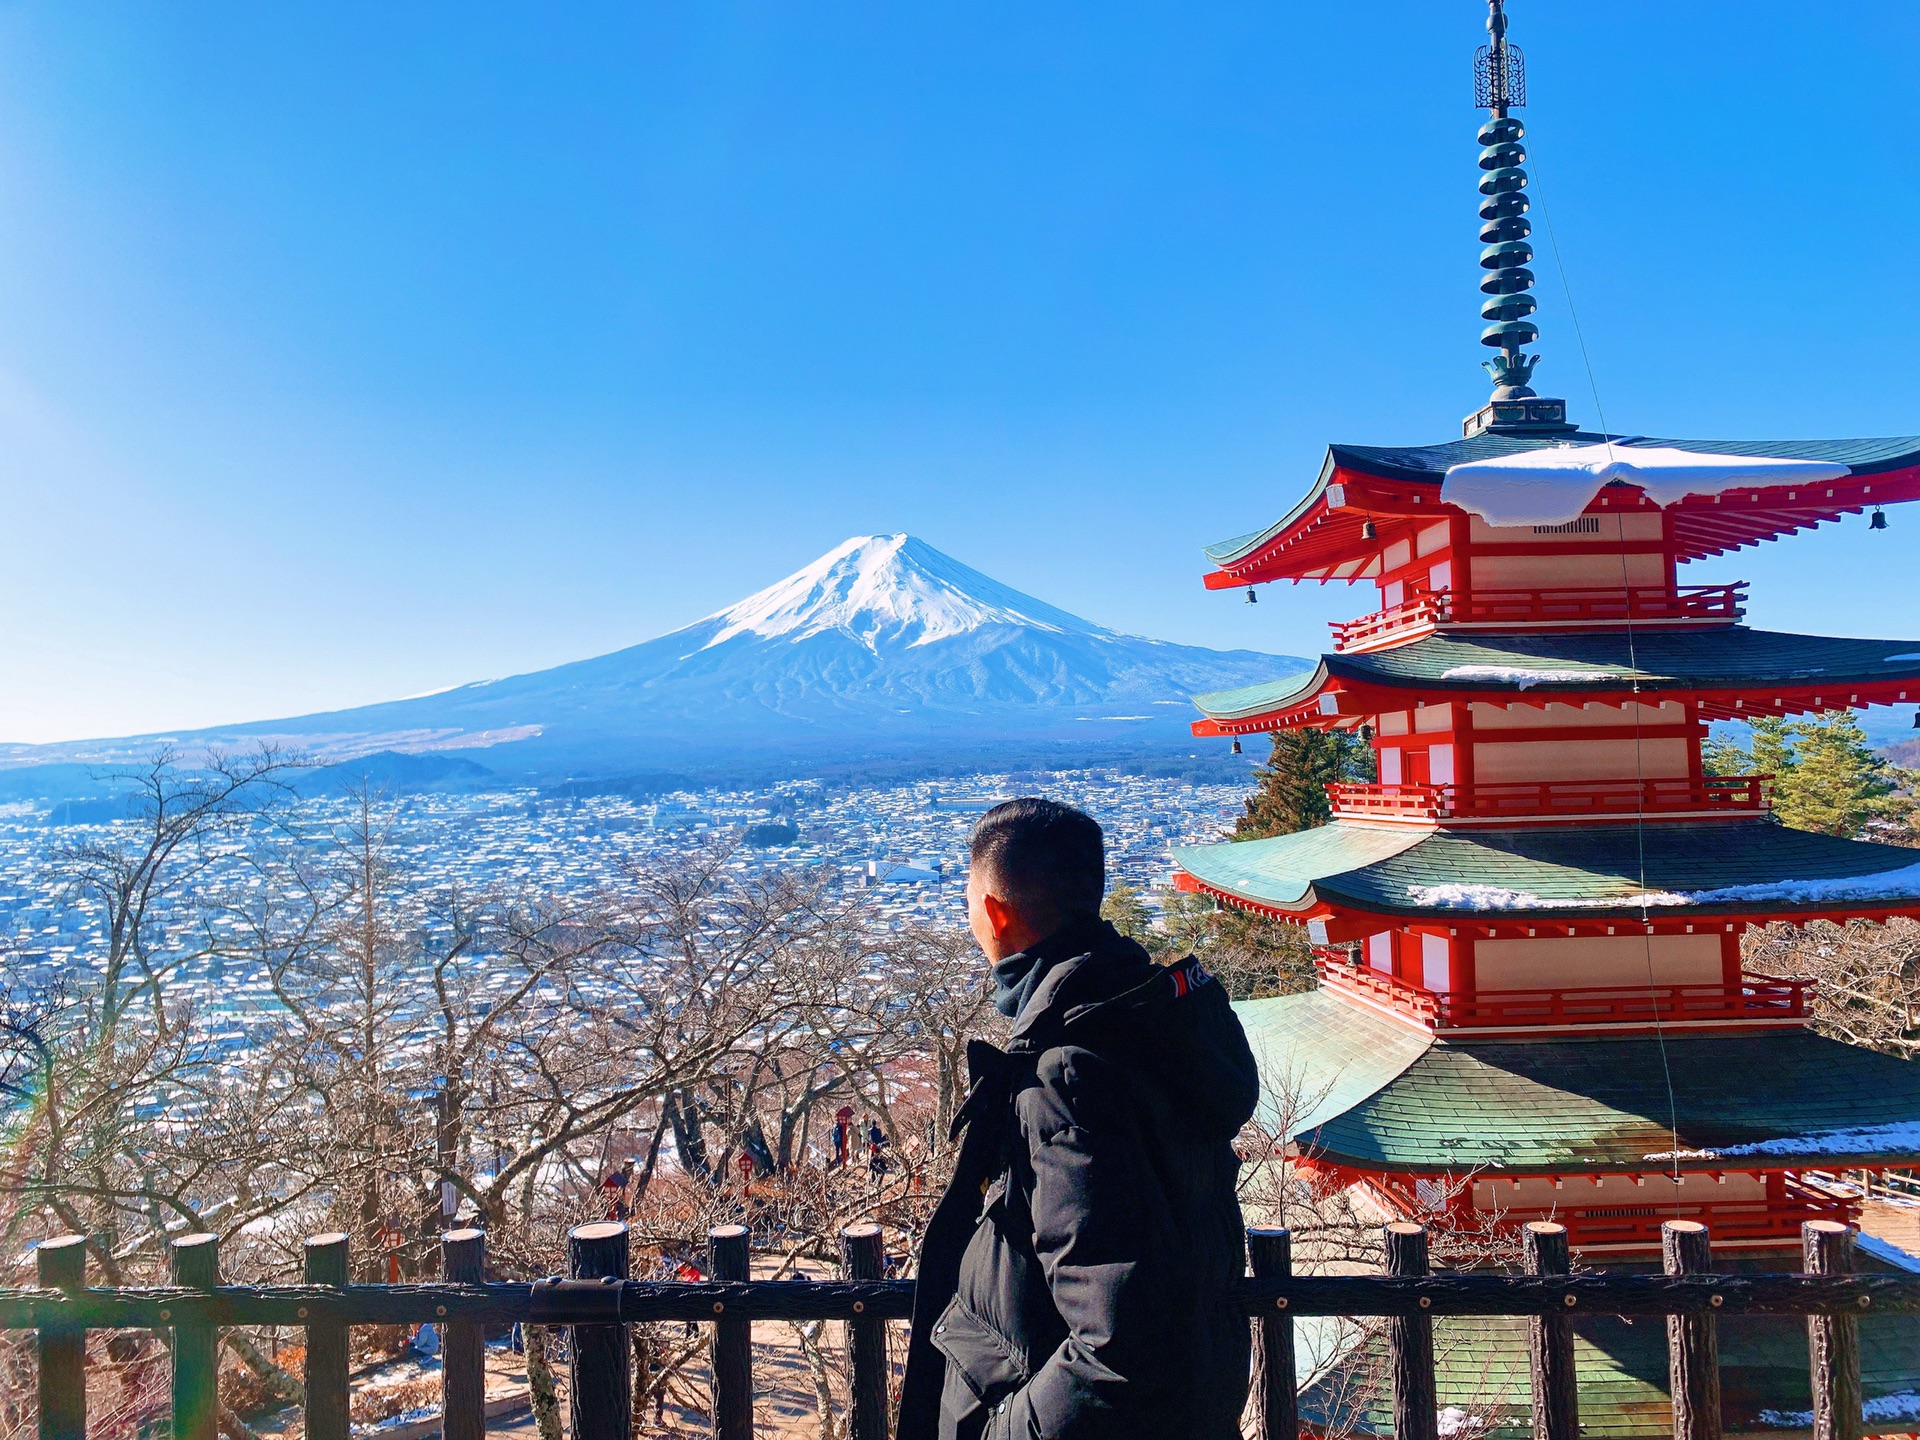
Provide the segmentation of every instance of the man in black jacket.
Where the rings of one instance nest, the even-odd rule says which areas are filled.
[[[1229,1302],[1229,1286],[1245,1271],[1233,1138],[1255,1109],[1258,1079],[1246,1039],[1221,989],[1193,959],[1164,968],[1098,916],[1104,885],[1104,836],[1090,816],[1051,801],[1020,798],[989,810],[972,832],[968,900],[972,931],[992,965],[997,1007],[1015,1021],[1006,1052],[976,1040],[968,1047],[971,1092],[956,1124],[966,1130],[954,1179],[931,1220],[922,1251],[898,1440],[1236,1440],[1248,1382],[1249,1327]]]

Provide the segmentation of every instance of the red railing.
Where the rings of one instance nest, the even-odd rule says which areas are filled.
[[[1439,1030],[1503,1028],[1568,1029],[1597,1024],[1639,1024],[1732,1021],[1782,1023],[1803,1020],[1808,1014],[1815,981],[1743,973],[1738,985],[1714,984],[1623,987],[1575,987],[1463,992],[1433,992],[1333,953],[1317,952],[1318,967],[1328,986],[1359,991]]]
[[[1491,991],[1439,996],[1438,1015],[1441,1028],[1580,1025],[1594,1023],[1676,1022],[1725,1020],[1790,1021],[1806,1017],[1812,981],[1742,974],[1741,984]]]
[[[1438,626],[1565,625],[1624,623],[1731,623],[1745,616],[1746,581],[1717,586],[1645,587],[1454,592],[1440,591],[1423,594],[1350,622],[1331,622],[1336,651],[1364,649],[1419,630]]]
[[[1706,1224],[1717,1243],[1796,1240],[1806,1219],[1855,1224],[1861,1207],[1854,1196],[1810,1182],[1799,1174],[1774,1169],[1768,1175],[1769,1196],[1740,1200],[1679,1198],[1650,1157],[1645,1186],[1634,1195],[1588,1190],[1589,1203],[1578,1200],[1587,1178],[1571,1169],[1563,1176],[1564,1196],[1551,1206],[1501,1205],[1496,1188],[1486,1209],[1474,1204],[1476,1185],[1495,1178],[1486,1174],[1443,1175],[1408,1184],[1408,1177],[1384,1175],[1317,1160],[1308,1155],[1298,1164],[1340,1183],[1366,1186],[1386,1207],[1438,1229],[1481,1231],[1488,1223],[1505,1232],[1537,1221],[1565,1225],[1574,1248],[1603,1249],[1660,1248],[1662,1222],[1682,1219]],[[1744,1169],[1736,1162],[1729,1162],[1728,1169]]]
[[[1336,651],[1363,649],[1371,642],[1379,642],[1418,630],[1432,628],[1446,618],[1450,592],[1440,591],[1418,595],[1401,603],[1351,621],[1330,623]]]
[[[1429,785],[1336,783],[1325,786],[1334,816],[1343,818],[1404,819],[1437,820],[1450,817],[1454,812],[1455,787]]]
[[[1739,814],[1762,812],[1770,808],[1772,775],[1692,778],[1505,782],[1472,785],[1338,784],[1326,786],[1334,814],[1346,818],[1432,820],[1504,818],[1525,819],[1700,812]]]
[[[1364,963],[1355,963],[1340,952],[1315,949],[1316,966],[1324,982],[1333,988],[1361,992],[1419,1020],[1437,1024],[1442,996],[1399,980]]]
[[[1854,1197],[1811,1183],[1791,1172],[1774,1172],[1767,1183],[1780,1192],[1760,1199],[1726,1200],[1676,1197],[1670,1181],[1653,1178],[1660,1166],[1651,1162],[1646,1186],[1636,1196],[1588,1191],[1593,1200],[1583,1204],[1577,1198],[1586,1180],[1575,1173],[1564,1176],[1565,1198],[1550,1207],[1500,1205],[1497,1188],[1487,1209],[1474,1205],[1475,1176],[1445,1176],[1426,1182],[1433,1190],[1397,1178],[1306,1160],[1303,1165],[1348,1183],[1367,1185],[1388,1206],[1438,1228],[1479,1230],[1489,1222],[1503,1231],[1540,1221],[1564,1225],[1575,1248],[1659,1248],[1663,1221],[1686,1220],[1707,1224],[1716,1242],[1748,1243],[1797,1239],[1805,1220],[1857,1221],[1860,1205]]]
[[[1519,623],[1523,624],[1622,621],[1690,621],[1730,623],[1744,617],[1746,581],[1719,586],[1643,587],[1522,591],[1477,591],[1451,598],[1448,619],[1451,624]]]
[[[1538,816],[1701,811],[1759,812],[1770,808],[1772,775],[1680,778],[1487,783],[1455,788],[1454,813],[1476,816]]]
[[[1533,1221],[1551,1221],[1567,1227],[1569,1243],[1576,1248],[1659,1248],[1664,1221],[1689,1220],[1707,1224],[1716,1243],[1798,1240],[1803,1221],[1824,1220],[1850,1225],[1858,1221],[1859,1204],[1786,1178],[1786,1194],[1779,1200],[1680,1202],[1670,1196],[1648,1196],[1646,1204],[1619,1203],[1571,1204],[1552,1207],[1500,1209],[1494,1213],[1501,1228],[1515,1228]]]

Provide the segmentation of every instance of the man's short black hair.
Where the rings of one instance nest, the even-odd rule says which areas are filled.
[[[1002,803],[987,811],[976,824],[970,837],[970,860],[992,891],[1037,921],[1064,920],[1098,915],[1105,888],[1104,835],[1098,823],[1077,808],[1043,798],[1024,797]]]

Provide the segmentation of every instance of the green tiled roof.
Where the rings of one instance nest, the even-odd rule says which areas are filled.
[[[1212,719],[1233,720],[1266,713],[1311,696],[1330,677],[1431,692],[1494,692],[1575,693],[1635,684],[1643,694],[1674,690],[1757,690],[1770,686],[1832,685],[1836,703],[1843,703],[1849,685],[1920,677],[1920,641],[1854,639],[1762,631],[1735,626],[1706,630],[1645,630],[1638,632],[1480,634],[1467,632],[1434,633],[1390,650],[1325,656],[1317,669],[1246,687],[1195,696],[1196,706]]]
[[[1618,1037],[1514,1043],[1436,1043],[1377,1091],[1299,1138],[1316,1153],[1368,1169],[1405,1174],[1491,1170],[1499,1175],[1668,1169],[1675,1146],[1671,1124],[1677,1121],[1682,1169],[1714,1169],[1745,1156],[1772,1163],[1913,1163],[1920,1155],[1920,1066],[1803,1031],[1735,1035]]]
[[[1328,989],[1234,1004],[1263,1078],[1260,1119],[1279,1138],[1291,1139],[1354,1107],[1398,1077],[1433,1043],[1432,1035],[1345,1001]]]
[[[1845,684],[1920,675],[1920,642],[1812,636],[1734,626],[1701,630],[1645,630],[1635,633],[1434,634],[1395,649],[1328,657],[1324,663],[1332,674],[1404,684],[1409,682],[1454,689],[1483,687],[1486,681],[1449,674],[1470,666],[1532,673],[1543,678],[1517,677],[1508,684],[1533,689],[1591,688],[1598,681],[1637,680],[1641,689],[1684,688],[1733,688],[1762,684]],[[1558,678],[1568,672],[1592,672],[1594,681]]]
[[[1573,1320],[1581,1431],[1590,1440],[1632,1440],[1673,1435],[1665,1329],[1659,1319],[1579,1316]],[[1482,1423],[1462,1431],[1492,1440],[1523,1440],[1530,1432],[1529,1323],[1518,1317],[1447,1317],[1434,1321],[1438,1402]],[[1811,1428],[1796,1419],[1811,1408],[1806,1324],[1796,1317],[1742,1316],[1725,1316],[1719,1324],[1722,1415],[1728,1434]],[[1367,1434],[1389,1434],[1392,1428],[1383,1339],[1378,1331],[1351,1335],[1349,1356],[1301,1394],[1302,1417],[1320,1430],[1334,1411],[1332,1430],[1354,1427]],[[1920,1391],[1920,1328],[1904,1316],[1863,1317],[1858,1324],[1863,1399],[1872,1403]],[[1867,1424],[1866,1434],[1914,1431],[1920,1403],[1904,1408],[1897,1403],[1885,1407],[1902,1413]],[[1722,1268],[1744,1268],[1741,1261],[1721,1261]]]
[[[1220,567],[1234,563],[1295,523],[1325,487],[1337,466],[1387,478],[1438,484],[1452,465],[1513,455],[1566,443],[1591,444],[1607,440],[1624,447],[1671,447],[1699,453],[1834,461],[1848,466],[1856,474],[1871,474],[1920,463],[1920,436],[1804,441],[1695,441],[1636,436],[1609,436],[1600,432],[1580,431],[1572,434],[1533,438],[1487,434],[1427,446],[1385,447],[1336,444],[1330,447],[1319,477],[1307,496],[1272,526],[1204,548],[1209,560]]]
[[[1194,704],[1206,717],[1220,721],[1229,721],[1262,715],[1310,698],[1325,682],[1328,671],[1324,659],[1319,667],[1311,671],[1294,673],[1256,684],[1222,691],[1203,693],[1193,697]]]
[[[1275,839],[1176,848],[1174,862],[1193,877],[1230,896],[1279,909],[1303,909],[1320,900],[1403,917],[1464,919],[1477,914],[1538,915],[1547,920],[1652,915],[1778,913],[1920,902],[1920,854],[1909,848],[1837,838],[1757,820],[1732,822],[1428,829],[1343,822]]]
[[[1271,838],[1203,846],[1174,847],[1174,863],[1214,887],[1239,897],[1289,909],[1304,903],[1315,881],[1362,870],[1420,843],[1427,833],[1414,827],[1337,823]]]

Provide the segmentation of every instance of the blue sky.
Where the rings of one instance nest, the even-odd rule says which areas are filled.
[[[371,701],[610,650],[685,623],[781,576],[850,534],[907,529],[984,571],[1106,624],[1191,643],[1318,650],[1325,620],[1367,608],[1359,591],[1271,591],[1258,608],[1199,589],[1199,545],[1265,524],[1305,487],[1328,440],[1409,444],[1447,437],[1479,402],[1470,62],[1485,12],[1474,0],[1342,4],[594,4],[0,4],[0,740],[40,740],[214,723]],[[1606,413],[1613,428],[1682,438],[1920,433],[1913,233],[1920,219],[1912,5],[1513,0],[1514,34],[1530,60],[1529,136]],[[1761,625],[1920,635],[1911,560],[1920,514],[1896,511],[1883,535],[1859,521],[1694,568],[1693,580],[1752,579]],[[1540,386],[1597,418],[1557,272],[1544,255]]]

